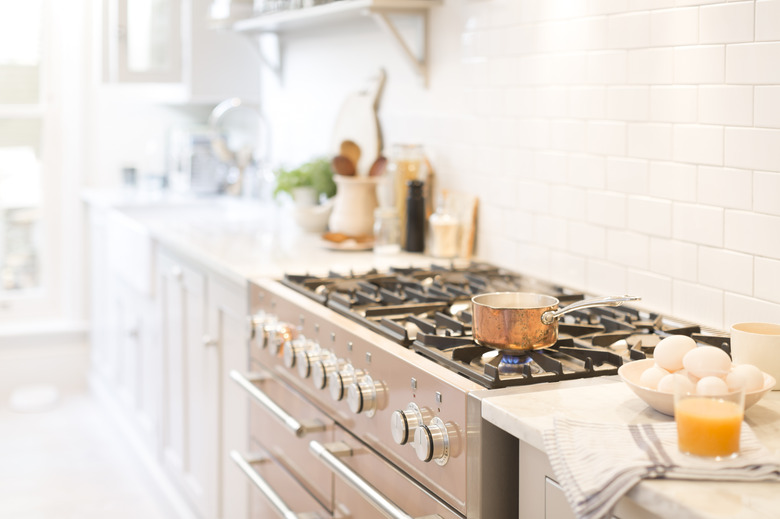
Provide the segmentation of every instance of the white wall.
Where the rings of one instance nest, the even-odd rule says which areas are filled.
[[[724,329],[734,322],[752,320],[780,321],[780,0],[737,1],[649,0],[449,0],[431,12],[430,88],[422,89],[386,36],[369,20],[303,32],[283,38],[285,70],[281,84],[268,74],[264,76],[264,103],[274,128],[276,161],[294,162],[325,151],[339,103],[380,65],[387,69],[388,79],[380,113],[386,143],[420,141],[434,159],[439,185],[471,191],[480,196],[479,255],[491,262],[598,294],[629,293],[643,296],[645,307]]]

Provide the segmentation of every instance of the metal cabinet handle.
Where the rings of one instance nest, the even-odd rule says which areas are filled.
[[[308,450],[351,487],[363,496],[363,498],[389,519],[416,519],[406,513],[379,491],[339,459],[338,456],[352,456],[352,450],[349,446],[341,442],[333,444],[322,444],[316,441],[310,441]],[[417,519],[442,519],[439,515],[435,514]]]
[[[211,336],[207,334],[203,336],[202,341],[204,346],[207,347],[215,347],[219,345],[219,341],[218,340],[211,337]]]
[[[229,453],[232,459],[243,472],[248,476],[251,481],[260,491],[272,506],[278,515],[284,519],[320,519],[319,514],[313,513],[298,514],[294,512],[268,483],[251,467],[251,462],[247,460],[239,453],[233,450]],[[252,462],[268,461],[261,458]]]
[[[236,370],[230,370],[229,376],[243,388],[260,404],[270,413],[298,437],[302,437],[308,433],[325,431],[326,427],[322,422],[316,421],[299,421],[293,417],[283,409],[253,383],[262,380],[263,377],[255,375],[255,376],[246,377]]]

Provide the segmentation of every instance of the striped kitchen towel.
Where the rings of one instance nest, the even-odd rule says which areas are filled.
[[[760,480],[780,480],[780,459],[762,445],[748,425],[743,421],[739,456],[733,459],[717,461],[683,455],[678,449],[675,422],[633,425],[589,423],[556,416],[553,428],[544,432],[544,444],[557,480],[578,519],[594,519],[607,517],[619,499],[644,478],[671,478],[675,479],[751,481]]]

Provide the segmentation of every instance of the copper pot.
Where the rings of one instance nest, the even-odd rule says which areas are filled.
[[[561,315],[575,310],[599,306],[619,306],[626,302],[641,299],[634,296],[612,296],[585,300],[573,303],[562,309],[558,309],[559,300],[554,297],[540,294],[517,292],[497,292],[478,295],[472,298],[473,334],[474,340],[480,345],[503,350],[509,350],[520,353],[552,346],[558,339],[558,319]]]

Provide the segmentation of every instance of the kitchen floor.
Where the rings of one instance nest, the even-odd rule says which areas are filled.
[[[96,401],[87,394],[62,397],[50,411],[23,413],[11,410],[6,402],[0,403],[0,517],[18,519],[175,519],[180,517],[167,504],[140,462],[134,458],[129,446],[119,434],[117,427],[106,418]]]

